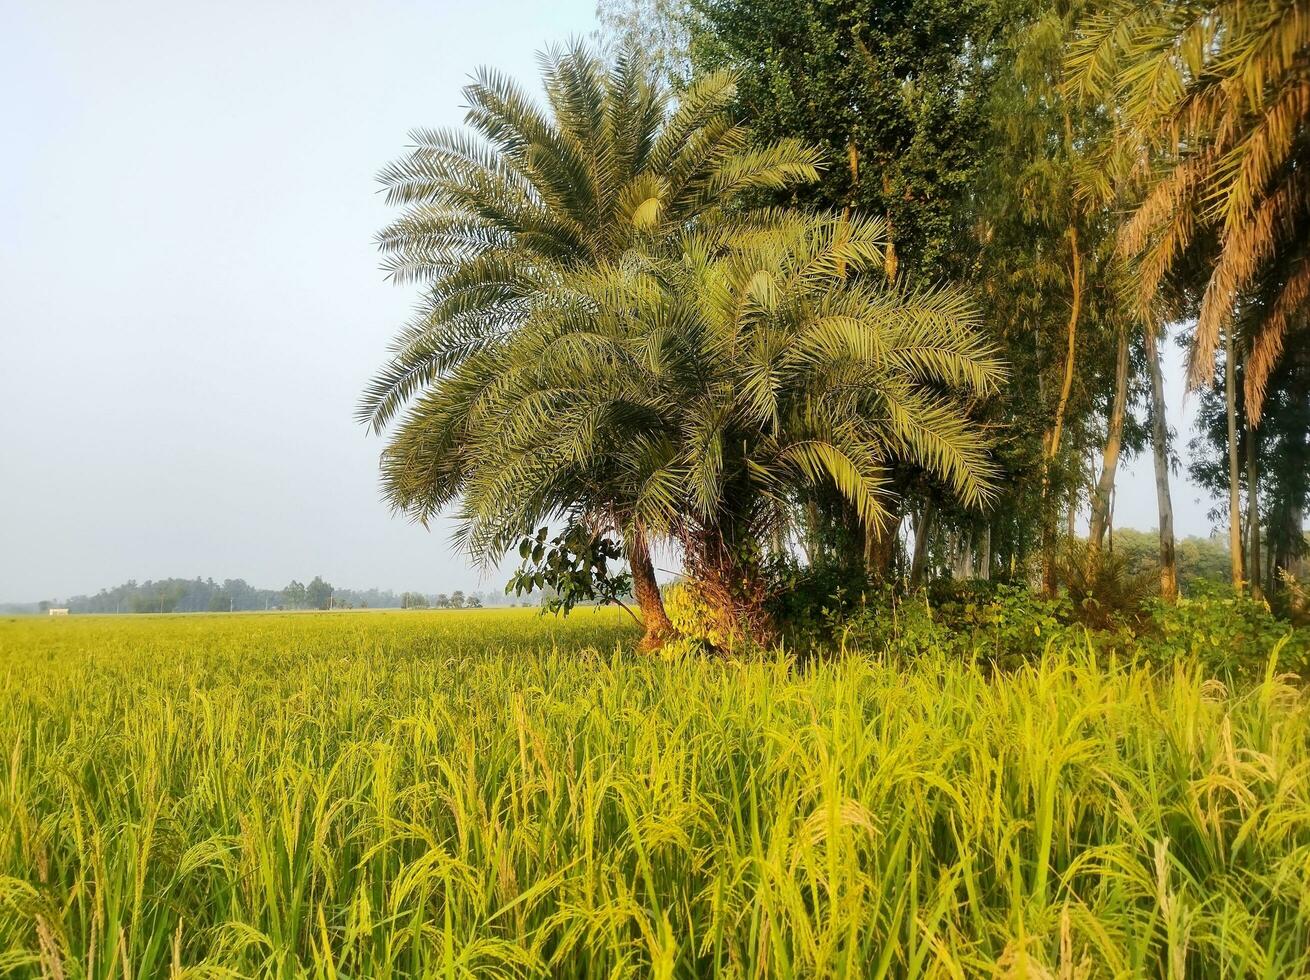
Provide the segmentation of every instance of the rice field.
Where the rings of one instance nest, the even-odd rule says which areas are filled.
[[[21,977],[1036,977],[1278,977],[1310,975],[1310,700],[1272,669],[1261,683],[1230,690],[1183,664],[1164,674],[1090,659],[1085,650],[1051,651],[1041,664],[1003,676],[933,655],[907,665],[855,654],[800,670],[786,660],[644,659],[630,652],[634,631],[622,613],[581,611],[563,623],[516,610],[497,611],[84,618],[0,621],[0,973]]]

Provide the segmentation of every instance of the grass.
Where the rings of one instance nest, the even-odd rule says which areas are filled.
[[[1232,691],[1182,665],[1164,674],[1092,660],[1076,648],[1004,676],[931,655],[908,666],[855,656],[798,671],[785,661],[644,660],[617,648],[634,638],[621,613],[579,613],[563,624],[523,611],[96,618],[0,622],[0,970],[17,976],[606,977],[778,976],[1274,977],[1310,975],[1310,699],[1278,676]]]

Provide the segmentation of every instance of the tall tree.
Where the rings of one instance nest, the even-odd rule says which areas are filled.
[[[1268,381],[1283,351],[1288,332],[1304,318],[1310,296],[1310,137],[1310,21],[1303,4],[1285,0],[1106,0],[1084,19],[1069,61],[1074,89],[1110,100],[1133,166],[1128,176],[1144,191],[1123,232],[1126,247],[1141,258],[1141,290],[1148,300],[1185,269],[1197,316],[1189,376],[1193,385],[1205,384],[1229,327],[1257,291],[1271,293],[1250,325],[1250,370],[1245,373],[1245,410],[1258,421]]]
[[[677,541],[696,585],[728,626],[744,621],[758,635],[768,636],[760,563],[765,547],[793,518],[797,490],[828,485],[869,524],[893,506],[889,475],[897,460],[910,460],[971,504],[986,496],[992,474],[985,437],[970,420],[972,401],[995,390],[1003,370],[979,332],[975,309],[952,289],[899,292],[854,274],[886,260],[883,222],[772,211],[701,227],[669,259],[636,265],[621,262],[574,274],[555,302],[536,307],[520,329],[460,368],[423,400],[425,411],[399,427],[386,471],[388,495],[407,511],[459,495],[465,540],[475,554],[500,554],[519,527],[559,513],[567,500],[573,513],[626,512],[639,527]],[[409,471],[430,472],[444,430],[458,430],[466,441],[465,471],[459,479],[412,496]],[[498,381],[484,394],[486,376]]]
[[[978,185],[979,286],[998,325],[1008,358],[1015,366],[1013,386],[999,406],[999,420],[1013,436],[1007,460],[1012,498],[1003,507],[1010,523],[1026,522],[1026,535],[1037,538],[1043,587],[1052,593],[1057,587],[1057,547],[1062,515],[1072,525],[1077,502],[1090,490],[1098,533],[1108,519],[1110,493],[1125,439],[1133,449],[1141,437],[1127,428],[1128,354],[1125,344],[1136,324],[1124,264],[1116,252],[1117,220],[1113,188],[1097,180],[1098,146],[1108,123],[1096,103],[1068,94],[1062,86],[1066,46],[1081,5],[1033,1],[1013,6],[997,41],[998,74],[988,93],[989,144]],[[1105,462],[1101,488],[1091,488],[1085,460],[1098,451]]]
[[[1123,437],[1128,398],[1129,376],[1129,332],[1126,324],[1120,326],[1118,333],[1113,401],[1109,416],[1100,475],[1093,493],[1089,526],[1089,544],[1097,550],[1102,546],[1109,519]]]
[[[889,239],[880,276],[912,288],[963,280],[973,267],[974,251],[960,247],[972,225],[971,198],[986,135],[985,102],[988,81],[995,71],[993,44],[999,5],[990,0],[690,0],[689,60],[702,71],[728,68],[741,74],[739,109],[764,135],[801,138],[821,147],[833,164],[819,184],[787,194],[786,203],[818,210],[882,216]],[[865,529],[854,509],[824,490],[801,509],[820,525],[806,535],[819,546],[811,558],[851,574],[888,575],[897,558],[903,509],[895,505],[879,525]],[[905,464],[891,476],[899,498],[938,492],[919,468]],[[952,506],[939,510],[939,519],[973,521],[977,516]]]
[[[541,108],[513,80],[483,68],[466,90],[468,131],[415,131],[413,151],[381,173],[389,202],[406,208],[402,217],[378,236],[389,274],[399,282],[418,282],[425,288],[419,315],[397,338],[394,357],[368,386],[359,416],[380,432],[407,403],[410,433],[425,417],[421,394],[466,364],[476,364],[488,349],[517,329],[528,310],[572,271],[661,248],[706,214],[725,208],[746,191],[777,190],[818,178],[819,152],[792,138],[756,146],[749,130],[727,112],[738,91],[730,73],[710,73],[688,88],[676,103],[636,52],[622,49],[608,67],[579,43],[541,56],[547,106]],[[396,505],[426,520],[436,509],[412,501],[456,496],[466,473],[462,431],[434,428],[435,467],[426,473],[395,464],[395,445],[386,451],[393,477],[387,489]],[[643,615],[655,635],[668,628],[646,547],[646,534],[624,513],[604,512],[588,518],[612,523],[625,537]],[[410,482],[399,489],[393,476],[399,472]],[[495,376],[483,375],[472,383],[487,385]]]
[[[332,585],[323,580],[321,576],[316,576],[305,588],[305,599],[310,608],[324,610],[331,608],[334,590]]]
[[[1165,400],[1157,334],[1154,324],[1148,319],[1143,321],[1146,360],[1150,383],[1150,418],[1152,451],[1157,500],[1159,552],[1159,567],[1162,599],[1170,603],[1176,601],[1178,593],[1178,576],[1169,468],[1170,464],[1168,441],[1169,433],[1165,411]]]

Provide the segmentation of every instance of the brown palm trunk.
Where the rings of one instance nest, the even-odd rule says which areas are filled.
[[[1115,387],[1100,475],[1091,504],[1089,543],[1093,549],[1099,549],[1102,545],[1109,517],[1111,501],[1121,449],[1128,389],[1129,347],[1127,329],[1119,329],[1116,363]]]
[[[639,647],[643,652],[657,649],[673,636],[674,630],[665,610],[645,537],[640,531],[635,529],[631,532],[628,553],[629,563],[633,580],[633,591],[640,610],[645,631]]]
[[[1225,393],[1227,420],[1229,477],[1229,521],[1230,568],[1233,589],[1240,594],[1243,589],[1243,565],[1239,476],[1240,472],[1237,432],[1234,351],[1231,323],[1225,331]]]
[[[1161,594],[1166,602],[1175,603],[1178,593],[1176,555],[1169,473],[1168,448],[1168,432],[1162,374],[1157,346],[1157,337],[1153,327],[1148,323],[1144,331],[1147,363],[1151,386],[1152,442],[1157,495]]]
[[[744,564],[730,557],[726,549],[719,548],[708,552],[698,566],[694,576],[700,596],[712,609],[721,631],[728,639],[726,649],[732,649],[745,642],[767,647],[776,641],[777,633],[773,619],[766,605],[766,594],[759,568],[753,564]]]
[[[879,583],[885,582],[891,578],[894,570],[901,518],[898,508],[892,507],[884,521],[871,524],[865,526],[865,568],[867,576],[872,580]]]

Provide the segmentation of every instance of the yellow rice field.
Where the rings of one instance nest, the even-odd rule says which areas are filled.
[[[97,978],[246,977],[1274,977],[1310,975],[1310,698],[1271,671],[1261,683],[1231,691],[1182,664],[1163,675],[1092,660],[1084,650],[1051,651],[1041,664],[1005,675],[931,655],[909,664],[861,654],[799,668],[785,658],[649,660],[631,652],[635,632],[622,612],[582,610],[563,623],[526,610],[37,619],[0,622],[0,975]]]

